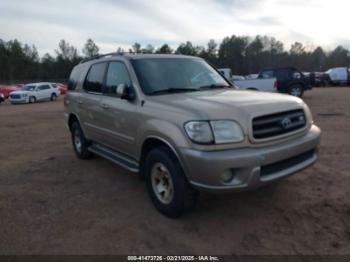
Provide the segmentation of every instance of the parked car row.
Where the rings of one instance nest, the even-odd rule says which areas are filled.
[[[325,72],[310,72],[312,73],[307,72],[303,73],[310,79],[310,83],[314,86],[320,87],[321,86],[337,86],[350,85],[350,68],[344,67],[338,67],[336,68],[332,68],[330,69]]]
[[[67,93],[67,88],[64,84],[58,83],[41,82],[39,83],[33,83],[24,85],[20,84],[18,85],[0,86],[0,103],[5,101],[5,99],[9,99],[12,104],[25,103],[34,103],[38,101],[49,101],[47,100],[55,101],[59,95],[63,95]]]
[[[304,76],[304,74],[295,68],[291,67],[286,68],[271,68],[262,70],[259,74],[253,74],[248,76],[250,77],[242,78],[234,77],[231,73],[230,69],[219,69],[219,72],[239,88],[253,90],[269,92],[276,92],[289,94],[298,97],[302,97],[305,91],[310,90],[312,87],[308,78]]]

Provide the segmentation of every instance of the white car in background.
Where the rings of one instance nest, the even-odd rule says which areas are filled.
[[[246,78],[244,79],[248,80],[253,79],[257,79],[259,75],[260,74],[250,74],[244,77]]]
[[[276,78],[270,77],[272,78],[260,79],[258,77],[258,75],[250,75],[255,77],[247,78],[237,75],[233,75],[231,69],[229,68],[219,68],[218,71],[227,79],[236,86],[240,88],[241,89],[245,89],[258,91],[269,92],[278,92],[277,87],[277,82]]]
[[[327,85],[346,85],[350,84],[350,68],[344,67],[339,67],[335,68],[332,68],[325,72],[325,80],[327,83]]]
[[[19,90],[11,92],[9,98],[9,99],[12,104],[19,103],[34,103],[40,101],[55,101],[60,94],[60,91],[56,88],[50,83],[35,83],[31,84],[28,84],[24,86]]]

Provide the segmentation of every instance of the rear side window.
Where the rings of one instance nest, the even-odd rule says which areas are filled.
[[[266,70],[262,72],[260,76],[260,78],[265,78],[263,79],[268,78],[273,78],[274,76],[274,72],[271,70]]]
[[[84,89],[89,92],[102,93],[102,89],[105,71],[107,63],[98,63],[100,64],[96,64],[92,65],[89,71],[85,81],[84,84]]]
[[[38,89],[39,90],[46,90],[50,89],[50,86],[48,85],[41,85],[43,86],[39,86]]]
[[[289,70],[285,70],[284,69],[280,70],[276,70],[276,78],[279,80],[288,80],[289,78]]]
[[[123,84],[129,86],[131,85],[131,81],[126,66],[121,62],[110,62],[109,65],[107,73],[106,82],[106,92],[109,94],[115,94],[117,89],[118,85]]]
[[[68,81],[67,88],[69,90],[74,90],[76,87],[78,83],[81,76],[82,71],[82,67],[75,67],[71,73],[70,77]]]
[[[302,77],[301,73],[297,71],[293,71],[293,78],[296,79],[301,79]]]

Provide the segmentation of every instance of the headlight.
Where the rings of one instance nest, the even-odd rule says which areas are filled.
[[[218,144],[233,143],[240,142],[244,140],[244,136],[243,132],[241,128],[237,123],[233,121],[223,120],[217,121],[209,121],[211,122],[203,121],[192,121],[185,124],[185,130],[187,134],[192,141],[196,143],[203,144],[214,144],[212,143]]]
[[[214,142],[212,131],[208,121],[193,121],[185,124],[185,130],[187,134],[192,141],[196,143],[203,144],[210,144]]]
[[[210,122],[212,127],[216,144],[232,143],[244,141],[244,137],[242,129],[237,123],[233,121],[228,121],[222,120],[220,121],[212,121]]]
[[[22,95],[25,99],[28,95],[29,94],[22,94]]]

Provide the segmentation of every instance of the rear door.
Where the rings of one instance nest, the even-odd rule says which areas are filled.
[[[347,68],[339,68],[339,80],[341,83],[345,83],[347,82],[348,74],[347,75],[348,71]]]
[[[37,100],[44,100],[50,98],[51,93],[50,86],[46,84],[42,84],[44,85],[39,85],[36,90],[37,90],[36,92],[36,96]]]
[[[78,112],[79,110],[80,123],[82,126],[86,137],[94,141],[101,143],[105,134],[104,133],[100,126],[103,121],[103,117],[101,105],[102,93],[103,85],[107,63],[103,61],[103,63],[92,64],[88,72],[83,84],[83,92],[76,98],[77,100]]]
[[[103,143],[116,150],[125,154],[133,155],[133,146],[136,142],[136,134],[138,127],[137,112],[137,103],[133,101],[124,100],[116,97],[116,90],[119,84],[124,84],[132,88],[131,79],[126,66],[123,61],[111,61],[108,66],[105,84],[105,93],[102,98],[101,108],[104,110],[103,114],[103,118],[100,123],[99,123],[105,134],[103,138]]]
[[[276,77],[278,84],[278,91],[280,92],[287,93],[288,91],[289,86],[291,83],[292,78],[291,71],[288,69],[276,69],[274,72],[274,76]]]

